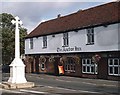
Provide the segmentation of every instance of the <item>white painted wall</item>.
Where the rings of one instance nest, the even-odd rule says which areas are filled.
[[[92,52],[107,51],[111,51],[120,50],[120,48],[117,48],[120,46],[120,42],[118,38],[118,37],[120,33],[118,32],[119,28],[118,30],[118,24],[112,24],[107,27],[99,26],[101,27],[96,27],[94,28],[95,38],[95,43],[92,45],[85,45],[87,44],[87,40],[86,29],[80,30],[78,32],[74,32],[74,31],[69,32],[69,47],[65,47],[68,48],[74,48],[76,45],[76,47],[80,47],[80,50],[76,51],[75,50],[71,51],[61,51],[57,52],[57,48],[58,48],[62,49],[63,47],[62,48],[63,42],[63,36],[62,32],[61,34],[56,34],[55,37],[52,37],[52,35],[49,35],[47,36],[48,44],[47,48],[42,49],[42,42],[43,38],[41,37],[37,37],[39,38],[34,37],[33,42],[34,40],[34,45],[33,49],[30,49],[29,47],[29,43],[30,39],[26,39],[25,42],[25,54],[29,54],[50,53],[60,53],[77,52]]]

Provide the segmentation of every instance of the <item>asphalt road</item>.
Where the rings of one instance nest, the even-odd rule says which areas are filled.
[[[40,75],[29,75],[29,76],[28,80],[31,81],[35,81],[36,85],[36,86],[41,85],[54,87],[64,89],[69,89],[67,93],[69,93],[71,91],[75,91],[77,93],[83,92],[94,93],[100,93],[104,94],[102,93],[106,94],[104,93],[109,94],[118,94],[118,82],[116,81],[100,80],[96,79],[92,79],[78,78],[72,77],[60,76],[56,76]],[[37,78],[30,78],[31,76],[35,76]]]
[[[2,89],[3,93],[2,95],[16,95],[17,92],[17,95],[21,94],[22,95],[118,95],[120,94],[118,90],[118,85],[119,87],[118,81],[103,80],[97,79],[78,78],[74,77],[61,76],[57,76],[41,74],[26,74],[26,76],[27,80],[35,83],[35,87],[33,88],[22,89],[10,90],[3,90]],[[5,81],[7,80],[9,75],[7,74],[3,74],[3,81]]]

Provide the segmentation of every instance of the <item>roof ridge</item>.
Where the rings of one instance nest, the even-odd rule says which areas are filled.
[[[89,8],[90,9],[87,9],[73,13],[68,15],[53,19],[43,22],[42,22],[29,34],[28,34],[27,38],[32,37],[38,36],[51,34],[54,33],[58,33],[68,31],[74,29],[87,27],[93,25],[97,25],[109,23],[118,22],[118,13],[120,10],[116,9],[118,8],[117,4],[120,3],[120,2],[111,2],[101,5]]]

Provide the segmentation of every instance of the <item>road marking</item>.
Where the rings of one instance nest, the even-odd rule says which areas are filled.
[[[118,87],[118,85],[111,85],[103,84],[103,86],[114,86]]]
[[[47,92],[43,92],[37,91],[27,90],[21,89],[18,91],[9,90],[3,89],[0,88],[0,91],[4,92],[15,93],[25,93],[26,92],[38,94],[47,94]]]
[[[16,91],[12,90],[0,89],[2,92],[6,92],[13,93],[22,93],[24,92]]]
[[[50,86],[46,86],[49,88],[55,88],[51,86]]]
[[[83,82],[81,83],[92,85],[97,85],[97,84],[85,82]]]
[[[86,84],[91,85],[98,86],[96,85],[101,86],[99,85],[103,86],[107,86],[118,87],[117,85],[113,85],[103,84],[99,84],[101,85],[89,82],[80,82]],[[69,81],[58,79],[55,80],[59,81],[63,82],[61,81],[65,82],[63,81],[67,82],[71,82],[73,81]]]
[[[46,87],[50,88],[54,88],[64,90],[76,91],[78,90],[75,90],[66,88],[58,87],[46,86]]]
[[[59,81],[63,81],[67,82],[71,82],[73,81],[69,81],[58,79],[55,80]]]
[[[65,90],[76,91],[78,90],[76,90],[66,88],[56,87],[54,88]]]
[[[93,85],[98,86],[96,85],[101,86],[99,85],[104,86],[108,86],[115,87],[119,87],[117,85],[113,85],[103,84],[98,84],[85,82],[81,82],[85,84]]]
[[[99,92],[89,91],[79,90],[77,90],[83,93],[101,93]]]
[[[20,89],[21,92],[26,92],[39,94],[47,94],[47,92],[34,91],[30,90]]]
[[[49,88],[54,88],[63,90],[67,90],[75,92],[78,91],[84,93],[100,93],[100,92],[88,91],[81,90],[77,90],[66,88],[57,87],[47,86]]]

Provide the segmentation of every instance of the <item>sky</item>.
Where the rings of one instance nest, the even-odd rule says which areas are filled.
[[[103,4],[114,1],[112,0],[31,0],[27,1],[23,0],[2,0],[2,2],[0,2],[0,6],[2,7],[0,11],[0,13],[7,13],[11,14],[15,17],[16,16],[18,16],[23,23],[23,27],[25,27],[26,28],[28,33],[29,33],[42,22],[52,19],[58,18],[56,17],[58,16],[56,15],[61,14],[61,16],[63,16],[71,14],[76,12],[82,9],[82,10],[86,9]]]

